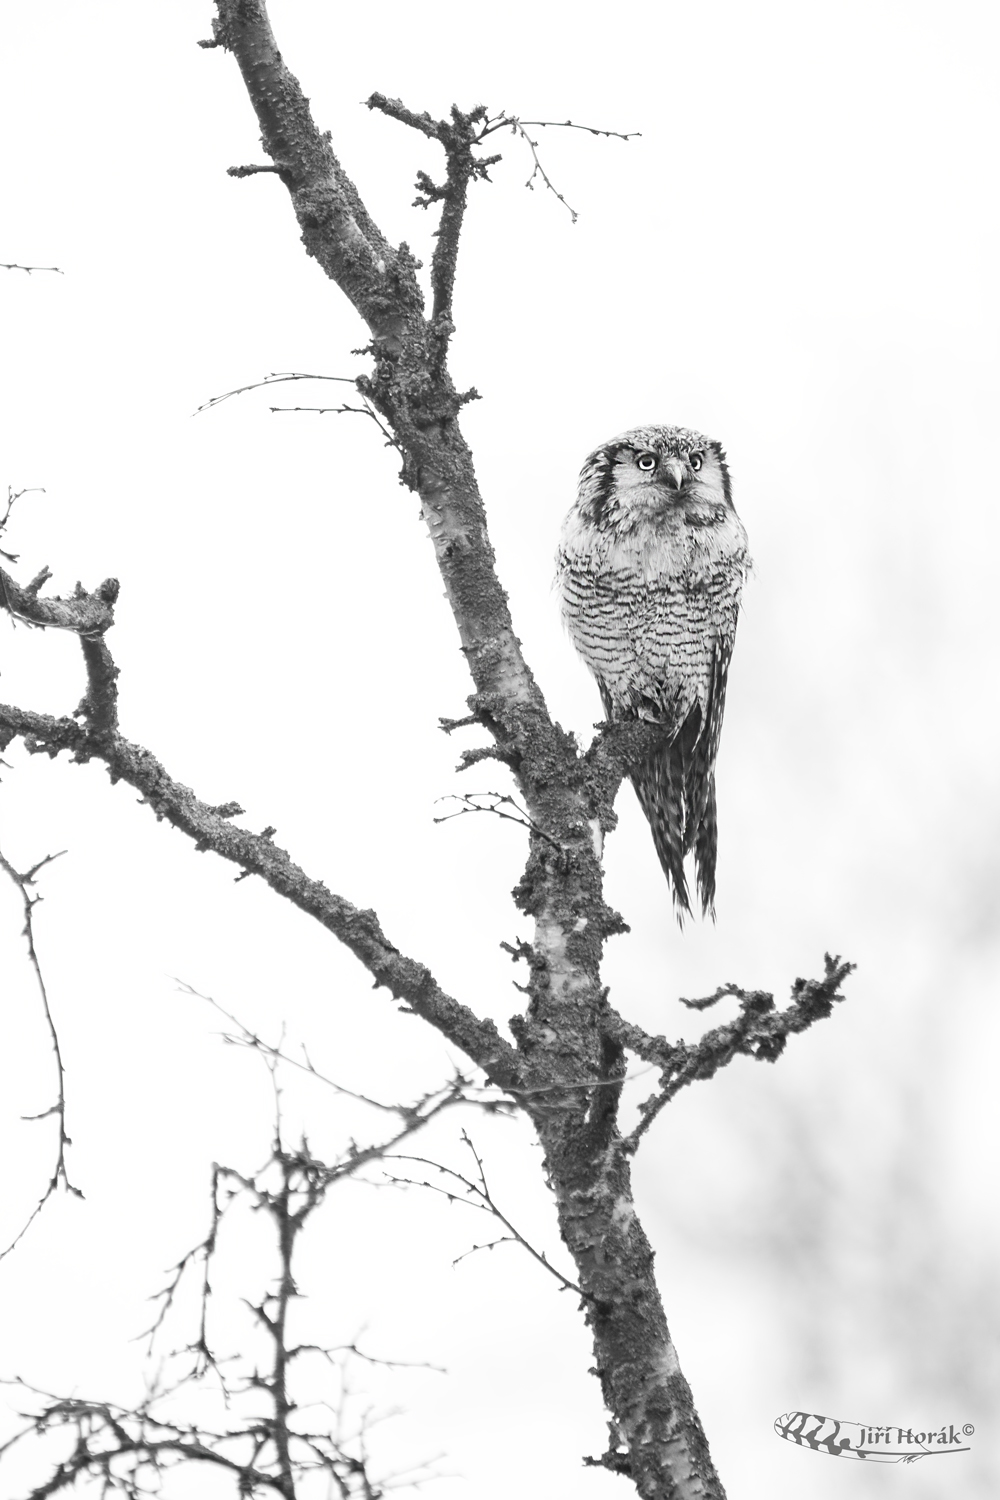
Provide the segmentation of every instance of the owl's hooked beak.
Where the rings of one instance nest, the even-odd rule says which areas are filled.
[[[683,460],[676,458],[672,458],[664,461],[662,469],[668,485],[679,492],[683,487],[687,474],[687,467]]]

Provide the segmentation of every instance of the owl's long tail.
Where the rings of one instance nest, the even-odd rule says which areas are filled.
[[[651,754],[631,778],[642,808],[650,825],[657,854],[670,884],[679,921],[692,910],[684,865],[686,856],[694,851],[698,892],[704,914],[714,916],[715,876],[717,845],[717,825],[714,764],[708,738],[703,732],[700,712],[696,707],[669,744]]]

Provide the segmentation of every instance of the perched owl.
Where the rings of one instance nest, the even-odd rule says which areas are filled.
[[[557,557],[557,579],[564,618],[575,646],[596,679],[609,719],[640,719],[669,726],[670,740],[632,773],[633,784],[652,831],[657,854],[672,887],[678,917],[691,910],[683,861],[693,850],[703,912],[714,912],[717,833],[715,766],[742,585],[750,563],[745,530],[732,505],[729,476],[721,444],[686,428],[655,425],[630,430],[598,447],[582,466],[576,503],[565,520]]]

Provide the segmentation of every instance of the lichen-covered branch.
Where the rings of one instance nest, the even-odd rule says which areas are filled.
[[[83,638],[99,636],[113,624],[113,606],[118,594],[118,580],[108,578],[90,594],[78,584],[72,597],[67,599],[57,596],[41,597],[40,590],[52,575],[48,568],[43,569],[27,584],[22,586],[7,572],[0,567],[0,604],[12,617],[33,625],[60,628],[79,634]]]
[[[474,149],[488,133],[488,111],[481,105],[468,112],[452,107],[450,122],[436,121],[426,112],[416,114],[397,99],[390,99],[376,91],[368,98],[367,105],[439,142],[446,152],[447,176],[444,185],[435,184],[427,172],[418,173],[415,206],[427,208],[436,203],[441,203],[441,214],[431,266],[431,279],[433,295],[432,323],[439,340],[442,358],[453,330],[452,306],[460,236],[467,202],[468,186],[474,179],[489,180],[489,168],[501,159],[498,155],[477,158]]]
[[[438,314],[427,321],[413,257],[405,244],[392,248],[373,222],[358,193],[311,116],[300,87],[280,56],[262,0],[219,0],[215,39],[235,57],[261,127],[264,149],[274,161],[289,192],[307,250],[350,299],[371,330],[374,373],[357,381],[360,390],[389,422],[404,454],[403,481],[417,490],[480,703],[480,717],[513,756],[530,754],[535,740],[552,735],[541,694],[523,658],[499,582],[471,456],[455,420],[465,400],[453,386],[444,358],[450,329],[448,306],[467,185],[476,172],[470,157],[477,120],[456,113],[451,122],[435,122],[399,108],[396,117],[451,146],[447,200],[450,224],[436,262]]]
[[[117,672],[105,642],[95,643],[82,640],[89,673],[89,689],[78,711],[82,719],[60,718],[0,703],[0,752],[17,736],[31,753],[55,756],[67,749],[78,763],[97,760],[106,764],[112,782],[123,781],[137,790],[158,819],[166,820],[191,838],[199,851],[212,851],[247,873],[261,876],[270,887],[326,927],[362,962],[377,982],[456,1044],[502,1088],[512,1087],[520,1076],[515,1054],[492,1024],[443,991],[426,966],[400,952],[386,937],[374,912],[358,908],[304,872],[272,838],[270,831],[255,834],[233,824],[242,809],[234,802],[214,806],[199,799],[191,789],[176,781],[152,753],[116,732],[114,712]],[[87,603],[81,602],[81,614],[89,619]]]
[[[686,1085],[696,1080],[707,1080],[739,1054],[774,1063],[782,1053],[789,1036],[805,1030],[830,1015],[835,1004],[844,999],[839,987],[856,966],[826,953],[823,980],[796,980],[792,987],[792,1003],[782,1011],[775,1010],[773,995],[762,991],[746,991],[734,985],[725,985],[704,1000],[681,1002],[700,1010],[729,995],[739,1000],[740,1013],[734,1021],[707,1032],[696,1044],[670,1043],[662,1036],[651,1037],[637,1026],[612,1013],[607,1030],[621,1046],[661,1068],[660,1088],[640,1106],[640,1122],[624,1143],[631,1154],[662,1108]]]
[[[332,150],[329,137],[317,131],[299,83],[286,66],[276,44],[264,4],[248,0],[231,0],[219,5],[214,29],[217,42],[236,56],[262,131],[262,144],[290,194],[307,249],[345,293],[377,336],[398,345],[410,322],[421,314],[422,300],[411,257],[392,248],[371,219],[355,187]]]

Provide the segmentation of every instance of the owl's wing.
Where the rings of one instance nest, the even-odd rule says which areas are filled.
[[[698,888],[704,913],[714,912],[715,878],[718,838],[715,778],[715,765],[721,733],[728,673],[734,642],[734,633],[717,637],[713,650],[703,724],[693,745],[686,769],[686,801],[687,805],[686,850],[694,849]]]
[[[669,742],[650,753],[631,778],[651,830],[658,858],[672,888],[678,915],[691,911],[684,865],[687,855],[694,851],[699,895],[706,915],[714,908],[716,855],[718,842],[714,767],[721,729],[728,666],[733,646],[732,637],[714,642],[705,697],[698,696],[674,728]]]

